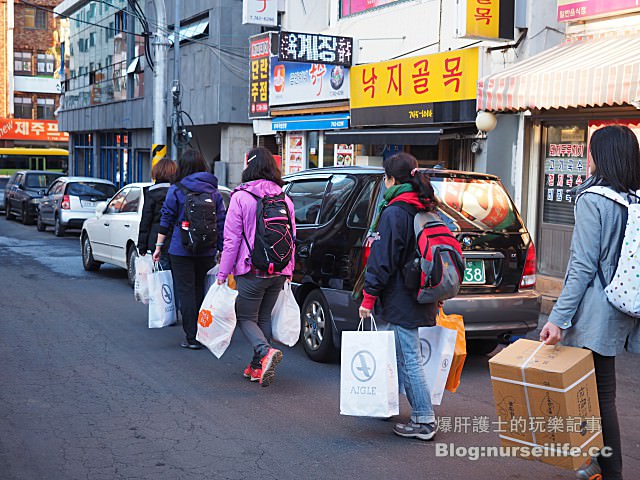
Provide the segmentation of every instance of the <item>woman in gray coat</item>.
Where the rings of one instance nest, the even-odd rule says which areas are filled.
[[[618,192],[631,203],[639,202],[635,192],[640,189],[640,153],[637,138],[629,128],[622,126],[607,126],[596,131],[592,136],[590,145],[592,177],[578,191],[575,208],[575,226],[571,246],[571,254],[561,295],[540,335],[540,340],[552,345],[562,341],[566,345],[590,349],[593,353],[604,444],[610,448],[610,456],[604,450],[576,473],[580,479],[622,480],[622,459],[620,433],[615,400],[616,393],[615,356],[626,350],[640,353],[639,319],[628,316],[615,308],[608,301],[603,289],[613,278],[620,256],[627,219],[627,208],[599,194],[585,191],[590,186],[599,185],[608,187]]]

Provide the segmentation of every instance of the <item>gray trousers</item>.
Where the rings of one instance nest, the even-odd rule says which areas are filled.
[[[271,328],[271,314],[279,294],[283,289],[286,277],[280,276],[269,278],[258,278],[253,274],[249,273],[236,277],[238,294],[235,305],[237,324],[246,338],[253,345],[254,353],[251,363],[252,368],[260,368],[260,361],[270,348]]]

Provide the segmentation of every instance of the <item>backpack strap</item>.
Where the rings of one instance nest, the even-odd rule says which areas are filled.
[[[180,182],[176,182],[175,184],[178,189],[186,196],[187,194],[192,193],[189,189],[188,189]]]
[[[619,193],[610,188],[603,186],[592,186],[581,192],[579,196],[581,196],[586,193],[593,193],[602,196],[611,200],[625,207],[629,208],[629,202]]]

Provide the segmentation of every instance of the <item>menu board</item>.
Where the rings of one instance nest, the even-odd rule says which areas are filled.
[[[337,144],[334,153],[334,165],[339,166],[354,166],[354,158],[355,144]]]
[[[581,184],[586,180],[589,170],[587,156],[586,128],[548,127],[544,173],[543,223],[549,223],[569,225],[574,225],[574,203],[575,197],[573,189]]]
[[[287,139],[287,152],[285,168],[285,174],[295,173],[305,169],[305,153],[306,151],[305,138],[304,134],[293,133],[289,133]]]

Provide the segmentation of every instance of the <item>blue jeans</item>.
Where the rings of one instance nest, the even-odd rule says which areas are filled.
[[[399,382],[404,385],[407,398],[412,408],[411,420],[416,423],[434,423],[436,419],[431,401],[429,388],[427,384],[426,375],[422,365],[422,358],[418,328],[410,329],[393,324],[389,324],[388,329],[394,331]]]

